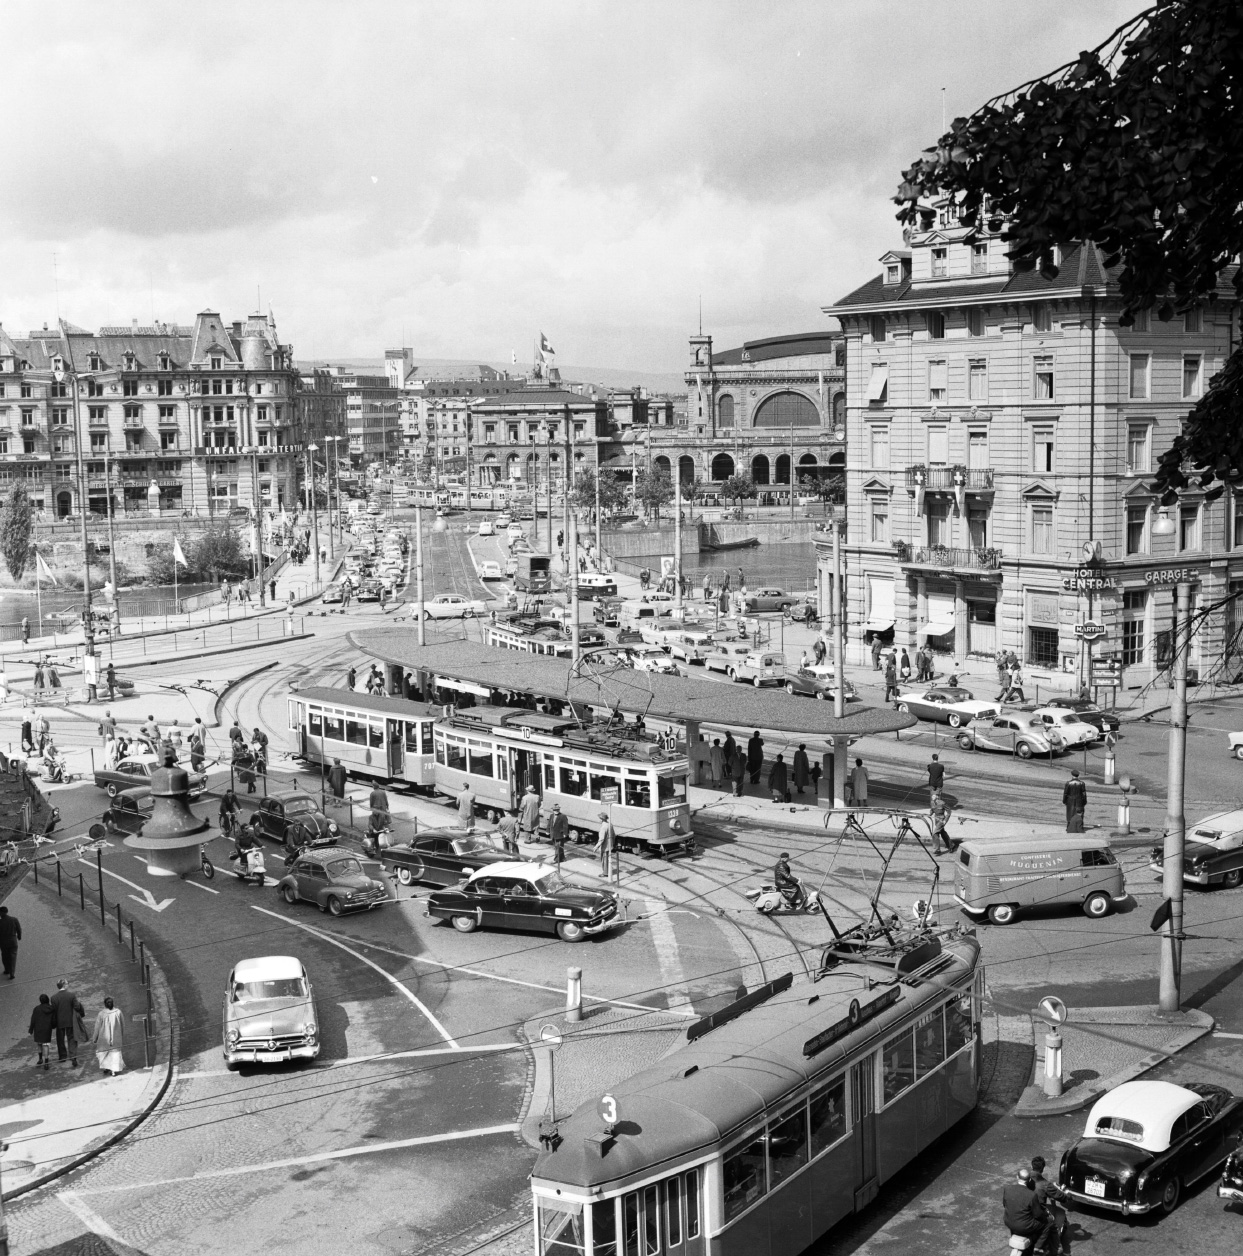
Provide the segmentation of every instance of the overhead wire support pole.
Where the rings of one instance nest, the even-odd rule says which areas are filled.
[[[1162,927],[1159,979],[1159,1011],[1166,1015],[1179,1013],[1181,1000],[1181,946],[1183,935],[1183,919],[1185,824],[1184,802],[1187,718],[1187,669],[1191,629],[1190,614],[1191,586],[1181,581],[1177,586],[1173,628],[1172,690],[1169,719],[1167,809],[1163,847],[1162,884],[1163,899],[1169,904],[1169,914]]]

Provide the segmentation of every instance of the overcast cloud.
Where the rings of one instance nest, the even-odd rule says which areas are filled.
[[[3,83],[6,153],[0,188],[0,321],[15,335],[57,317],[53,254],[62,316],[81,325],[191,319],[203,307],[241,318],[262,298],[301,357],[375,357],[403,340],[420,356],[528,360],[534,334],[543,328],[565,362],[658,371],[680,370],[702,293],[705,327],[720,345],[823,325],[820,309],[875,272],[877,256],[900,241],[891,196],[902,168],[940,133],[942,86],[950,117],[1074,57],[1144,6],[1137,0],[1047,0],[1041,4],[889,0],[536,3],[227,3],[206,6],[130,3],[5,4]]]

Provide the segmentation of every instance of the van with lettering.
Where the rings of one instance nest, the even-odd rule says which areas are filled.
[[[1011,924],[1022,911],[1067,904],[1078,908],[1091,918],[1100,919],[1128,898],[1122,871],[1106,840],[1091,836],[1068,835],[1054,838],[1018,838],[995,841],[963,841],[958,849],[955,871],[955,902],[966,913],[998,925]]]

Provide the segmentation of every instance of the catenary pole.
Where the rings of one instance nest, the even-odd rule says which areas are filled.
[[[416,611],[418,631],[418,643],[421,647],[426,645],[426,629],[424,613],[424,571],[423,550],[422,503],[416,503],[415,511],[416,545]]]
[[[1185,840],[1184,796],[1187,716],[1187,668],[1190,637],[1190,584],[1180,582],[1176,589],[1173,631],[1174,648],[1168,746],[1167,809],[1163,847],[1163,897],[1170,903],[1170,914],[1162,929],[1159,981],[1159,1011],[1165,1015],[1180,1011],[1181,947],[1183,928],[1183,863]]]
[[[833,533],[834,580],[832,594],[833,646],[835,677],[834,713],[837,720],[845,717],[844,671],[844,629],[845,601],[843,589],[841,542],[841,520],[835,513]],[[843,808],[845,804],[845,785],[848,743],[848,738],[835,735],[833,739],[834,769],[833,808]]]

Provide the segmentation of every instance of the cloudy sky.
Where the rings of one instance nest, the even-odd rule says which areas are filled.
[[[536,331],[546,331],[563,363],[678,372],[702,296],[705,326],[719,345],[821,325],[820,309],[874,272],[877,256],[900,240],[890,197],[902,168],[940,133],[943,87],[949,117],[1072,58],[1144,6],[1137,0],[978,0],[708,0],[325,3],[30,3],[5,3],[5,73],[0,84],[7,150],[0,190],[0,322],[15,335],[60,316],[87,327],[155,318],[182,321],[211,306],[231,319],[269,304],[300,357],[374,357],[405,340],[419,356],[528,361]]]

